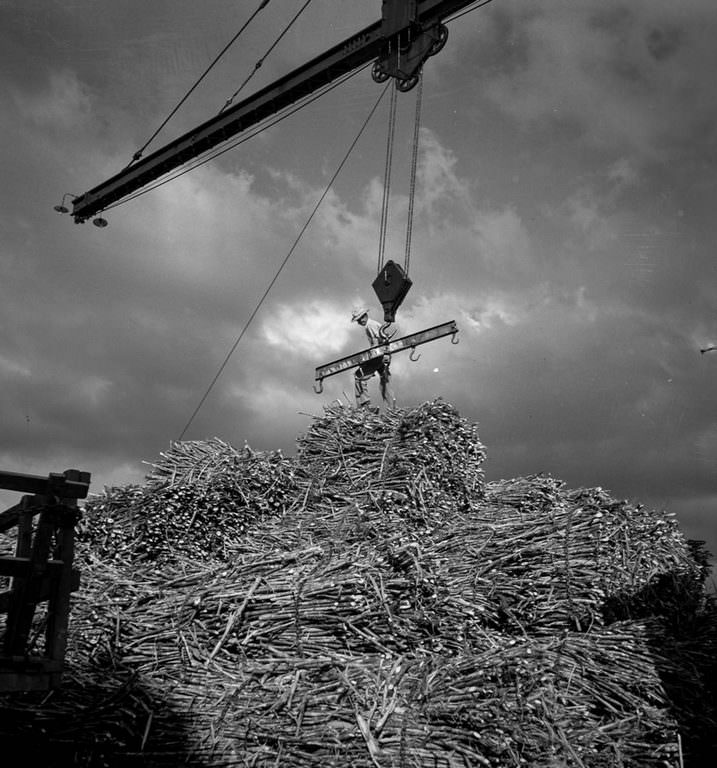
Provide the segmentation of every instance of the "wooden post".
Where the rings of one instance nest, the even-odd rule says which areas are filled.
[[[30,557],[32,539],[32,524],[33,512],[31,506],[32,496],[23,496],[20,504],[16,549],[16,557]]]
[[[20,656],[25,655],[33,618],[37,604],[41,598],[43,582],[46,575],[52,537],[54,527],[46,509],[41,512],[35,534],[26,574],[13,577],[4,646],[4,653],[8,656]]]
[[[0,471],[0,488],[18,491],[30,491],[36,495],[23,497],[20,503],[0,513],[0,533],[17,526],[17,538],[14,557],[0,556],[0,576],[12,578],[10,589],[0,593],[0,612],[7,612],[5,633],[0,650],[0,691],[45,690],[60,685],[68,634],[71,593],[79,587],[79,573],[73,568],[74,550],[74,529],[80,514],[77,499],[86,497],[89,489],[90,474],[67,469],[63,474],[50,474],[47,478]],[[48,601],[44,649],[30,649],[30,638],[37,605]],[[33,532],[33,518],[37,515],[38,519]]]
[[[76,499],[67,501],[62,513],[62,518],[56,531],[57,543],[54,559],[62,562],[61,570],[57,578],[51,583],[48,607],[48,616],[46,632],[46,655],[51,661],[56,662],[60,670],[64,659],[68,633],[71,592],[79,588],[79,583],[75,583],[73,567],[74,549],[74,527],[79,515]],[[50,684],[52,688],[60,684],[60,671],[52,674]]]

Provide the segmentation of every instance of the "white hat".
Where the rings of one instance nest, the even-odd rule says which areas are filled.
[[[358,321],[360,318],[369,313],[369,309],[364,307],[360,307],[353,310],[352,317],[352,321]]]

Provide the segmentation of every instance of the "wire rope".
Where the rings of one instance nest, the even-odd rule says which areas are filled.
[[[388,122],[386,154],[384,172],[383,193],[381,211],[377,272],[381,271],[385,257],[385,245],[388,222],[388,217],[393,149],[395,133],[397,96],[396,82],[394,78],[392,86]]]
[[[259,13],[271,0],[263,0],[245,23],[241,27],[238,31],[219,53],[164,120],[138,151],[133,156],[128,166],[142,158],[145,149],[156,137],[180,108],[227,51],[241,35]]]
[[[420,130],[423,84],[423,77],[419,73],[419,80],[416,97],[416,101],[410,175],[409,188],[409,196],[404,263],[404,272],[408,275],[410,263],[411,246],[416,182],[417,161],[420,135]]]
[[[255,307],[209,385],[180,434],[178,441],[181,441],[228,363],[231,357],[247,331],[297,246],[302,237],[350,156],[379,105],[389,86],[387,84],[374,104],[322,194],[267,287]]]
[[[234,100],[260,68],[267,57],[277,45],[310,3],[312,0],[307,0],[304,4],[290,21],[274,42],[260,59],[259,59],[250,73],[240,85],[238,89],[228,98],[220,110],[220,113],[227,109]]]

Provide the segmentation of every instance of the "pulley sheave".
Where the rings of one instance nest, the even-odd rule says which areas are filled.
[[[412,282],[401,266],[389,259],[382,267],[372,284],[374,290],[383,307],[385,323],[395,323],[395,314],[411,287]]]
[[[427,58],[439,52],[445,44],[448,34],[447,27],[441,23],[422,24],[419,19],[418,5],[416,0],[384,0],[382,7],[381,34],[384,39],[384,47],[380,56],[373,65],[372,74],[374,81],[381,83],[392,77],[396,79],[396,88],[403,93],[410,90],[418,83],[421,69]]]

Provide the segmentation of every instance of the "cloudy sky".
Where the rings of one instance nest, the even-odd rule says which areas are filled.
[[[412,289],[398,316],[403,333],[456,319],[462,342],[454,347],[445,339],[423,347],[418,363],[397,355],[393,367],[399,404],[407,407],[441,395],[480,427],[489,479],[548,471],[573,486],[603,486],[616,496],[676,512],[687,536],[703,539],[717,552],[717,355],[699,351],[717,340],[716,192],[717,89],[717,8],[712,0],[497,0],[449,24],[449,42],[426,66],[411,267]],[[0,5],[0,386],[0,469],[46,474],[73,466],[93,473],[93,489],[142,480],[149,463],[178,438],[382,91],[366,70],[278,125],[180,178],[106,213],[108,228],[79,225],[52,210],[65,194],[80,195],[124,167],[259,4],[258,0],[62,0],[1,0]],[[322,397],[312,391],[314,367],[364,347],[361,331],[350,323],[350,307],[365,302],[381,318],[371,284],[376,272],[388,105],[386,96],[184,438],[220,437],[236,445],[293,452],[296,438],[327,401],[352,397],[351,373],[327,380]],[[272,0],[148,148],[152,150],[219,112],[304,1]],[[241,93],[245,96],[379,18],[380,0],[313,0]],[[402,261],[415,90],[399,97],[387,256]]]

